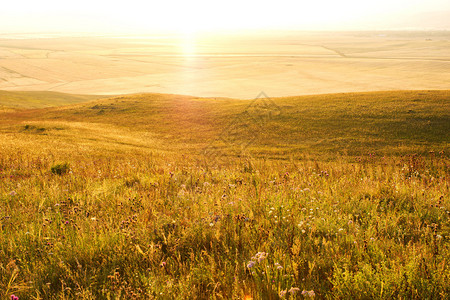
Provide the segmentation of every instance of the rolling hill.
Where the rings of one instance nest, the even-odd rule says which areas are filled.
[[[96,142],[150,149],[194,151],[198,153],[210,147],[227,155],[231,153],[238,155],[244,153],[265,157],[295,157],[302,153],[343,154],[357,155],[370,152],[377,152],[382,154],[422,153],[430,151],[448,151],[450,138],[450,91],[397,91],[390,92],[331,94],[270,99],[262,97],[253,101],[247,100],[199,98],[187,96],[158,94],[139,94],[114,97],[58,107],[25,110],[3,113],[0,122],[2,132],[30,139],[30,133],[36,141],[54,138],[60,143],[77,143],[87,140],[91,144]],[[90,99],[90,96],[55,94],[48,98],[40,93],[7,93],[21,97],[21,107],[35,106],[36,99],[41,99],[39,106],[53,106]]]
[[[67,105],[75,103],[84,102],[91,100],[102,98],[102,96],[94,95],[81,95],[69,94],[54,92],[34,92],[22,91],[18,92],[16,91],[12,92],[0,90],[0,109],[16,109],[39,108],[57,106]]]

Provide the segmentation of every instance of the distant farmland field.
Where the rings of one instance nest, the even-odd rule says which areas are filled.
[[[448,89],[450,80],[450,34],[444,31],[428,32],[388,32],[284,32],[235,36],[220,35],[127,37],[68,37],[0,36],[0,90],[52,91],[79,94],[117,94],[146,92],[180,94],[208,97],[252,98],[262,90],[271,96],[289,96],[326,93],[399,90]]]

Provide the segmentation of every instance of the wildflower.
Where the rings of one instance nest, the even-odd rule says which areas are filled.
[[[442,235],[436,235],[437,240],[438,239],[442,239]]]
[[[315,292],[313,290],[309,291],[303,290],[301,294],[306,297],[313,298],[315,297]]]
[[[249,268],[249,269],[253,267],[254,267],[255,263],[254,261],[249,261],[247,264],[247,268]]]
[[[285,290],[283,290],[279,292],[279,296],[282,298],[284,298],[286,295],[287,291]]]
[[[298,291],[299,293],[300,289],[296,287],[291,287],[291,289],[289,289],[289,293],[293,295],[295,295]]]
[[[19,300],[19,297],[14,295],[15,294],[11,295],[11,300]]]
[[[255,257],[259,264],[262,261],[267,257],[268,253],[264,252],[258,252],[255,256]]]
[[[273,265],[275,265],[278,270],[280,270],[284,268],[277,262]]]
[[[14,196],[18,194],[13,190],[13,192],[12,190],[9,194],[10,196]],[[13,294],[13,296],[14,296],[14,295]]]
[[[262,256],[258,258],[258,262],[260,262],[264,260],[266,258]]]
[[[164,261],[162,262],[161,262],[160,266],[163,267],[164,267],[166,266],[166,262]]]

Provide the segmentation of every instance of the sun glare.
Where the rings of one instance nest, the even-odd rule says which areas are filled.
[[[195,54],[196,52],[196,39],[195,30],[191,31],[188,31],[182,32],[181,40],[180,44],[181,52],[183,56],[191,56]]]
[[[381,26],[384,22],[408,15],[413,15],[421,11],[450,11],[450,2],[442,0],[394,0],[381,0],[376,2],[349,0],[335,1],[331,0],[309,1],[298,0],[260,1],[249,0],[245,1],[232,0],[225,2],[198,0],[188,1],[170,0],[157,2],[151,1],[145,2],[129,0],[126,5],[103,0],[95,1],[82,0],[67,3],[53,0],[43,0],[38,2],[25,0],[17,0],[2,4],[0,15],[0,25],[3,31],[23,29],[60,31],[69,30],[117,30],[163,32],[168,31],[180,33],[214,32],[222,30],[261,29],[302,29],[306,30],[341,29],[346,28],[363,29],[369,26]]]

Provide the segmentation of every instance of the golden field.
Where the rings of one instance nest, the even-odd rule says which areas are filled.
[[[450,294],[450,199],[449,195],[450,91],[420,90],[329,94],[249,100],[161,94],[142,94],[111,96],[84,96],[45,92],[0,92],[0,296],[7,299],[13,294],[22,299],[250,299],[446,299]],[[89,82],[80,80],[79,87]]]

